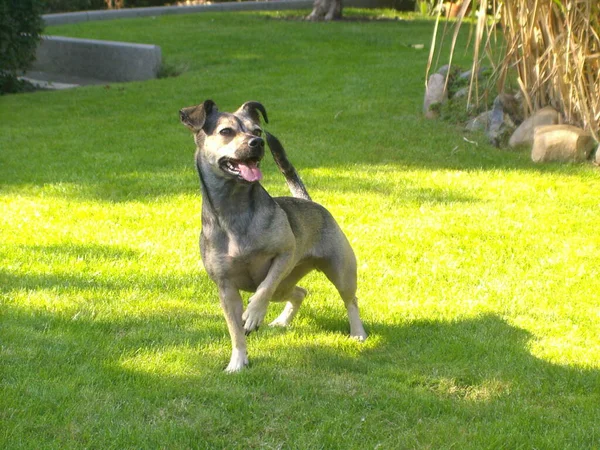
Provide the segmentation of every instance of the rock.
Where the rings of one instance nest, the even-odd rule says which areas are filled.
[[[559,113],[554,108],[547,106],[537,111],[531,116],[521,123],[509,139],[509,146],[513,148],[522,145],[533,145],[534,131],[538,126],[559,124]]]
[[[486,78],[486,74],[491,70],[483,65],[482,67],[480,67],[477,73],[477,78],[480,79]],[[460,73],[458,76],[459,79],[466,80],[470,80],[472,76],[472,69],[470,69]]]
[[[450,64],[449,66],[448,64],[443,66],[438,69],[437,73],[445,77],[446,77],[450,69]]]
[[[491,112],[489,126],[487,134],[490,141],[494,146],[499,147],[506,143],[509,137],[516,127],[510,113],[514,113],[516,101],[513,96],[505,94],[500,94],[494,101],[493,108]]]
[[[456,91],[453,97],[454,98],[461,98],[466,97],[468,96],[469,88],[470,87],[464,87]]]
[[[468,70],[459,74],[458,78],[461,79],[465,80],[466,79],[470,79],[472,74],[472,70]]]
[[[437,73],[431,75],[428,81],[425,94],[424,101],[423,112],[427,115],[435,104],[440,104],[447,100],[448,96],[445,87],[445,77]]]
[[[523,119],[523,113],[520,101],[519,101],[515,95],[503,93],[498,95],[498,98],[501,103],[503,107],[504,112],[509,115],[511,119],[514,124],[518,124],[522,123]]]
[[[589,156],[597,144],[590,133],[574,126],[568,125],[546,125],[535,128],[533,146],[531,157],[534,162],[546,162],[550,161],[569,162],[584,162]]]
[[[491,111],[487,111],[480,114],[476,117],[469,120],[466,125],[465,129],[470,132],[481,131],[487,131],[490,121]]]
[[[342,7],[341,0],[315,0],[313,9],[311,13],[306,18],[306,20],[313,21],[319,21],[323,20],[327,21],[336,20],[340,19],[342,15]]]

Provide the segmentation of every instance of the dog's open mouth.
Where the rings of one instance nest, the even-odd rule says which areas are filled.
[[[249,160],[243,161],[227,158],[223,158],[219,163],[220,168],[224,171],[241,179],[248,182],[254,182],[262,180],[262,173],[259,167],[260,161],[258,160]]]

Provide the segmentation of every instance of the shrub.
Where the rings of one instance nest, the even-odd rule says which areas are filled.
[[[26,70],[34,60],[37,46],[43,26],[41,15],[42,5],[40,0],[0,0],[0,93],[20,91],[23,86],[17,79],[18,75]]]
[[[394,8],[399,11],[415,11],[416,7],[416,0],[394,0],[393,5]]]

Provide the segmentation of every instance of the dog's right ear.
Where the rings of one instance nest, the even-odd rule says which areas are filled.
[[[207,116],[217,109],[216,104],[211,100],[205,100],[202,104],[195,106],[183,108],[179,111],[180,121],[193,132],[196,133],[200,131],[204,125]]]

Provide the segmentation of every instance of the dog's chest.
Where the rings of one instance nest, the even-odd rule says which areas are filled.
[[[203,232],[201,242],[202,259],[206,270],[213,280],[222,280],[226,279],[233,282],[239,289],[248,290],[254,290],[266,276],[267,272],[276,253],[269,245],[264,245],[260,240],[230,236],[221,231],[207,235]]]

